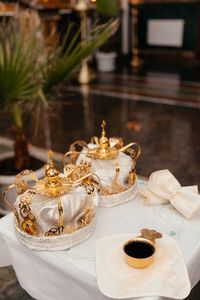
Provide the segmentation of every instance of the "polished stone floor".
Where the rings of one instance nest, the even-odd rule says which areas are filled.
[[[36,137],[32,139],[33,143],[43,147],[51,148],[56,151],[61,152],[66,152],[70,144],[76,140],[82,139],[89,141],[91,136],[96,135],[100,135],[101,128],[100,126],[103,119],[107,120],[107,129],[108,135],[115,136],[121,136],[126,144],[134,140],[142,147],[142,154],[137,166],[138,173],[148,177],[153,171],[167,168],[179,179],[182,185],[193,184],[200,184],[200,142],[199,138],[200,118],[200,106],[189,106],[180,101],[176,105],[173,103],[167,104],[160,99],[160,103],[144,99],[138,95],[127,97],[124,91],[125,97],[108,94],[101,90],[101,85],[98,92],[93,93],[93,85],[90,87],[67,86],[63,87],[61,97],[51,102],[49,113],[40,118],[40,130]],[[199,89],[194,93],[200,104],[200,93],[199,95],[200,84],[195,83]],[[170,86],[166,86],[166,94]],[[106,77],[112,75],[104,75],[104,82]],[[163,91],[163,97],[167,96]]]
[[[103,119],[107,120],[107,127],[108,135],[121,136],[126,144],[134,140],[139,143],[142,149],[142,153],[137,165],[138,174],[148,177],[153,171],[167,168],[175,175],[182,185],[200,184],[200,75],[196,65],[190,77],[186,71],[169,71],[165,73],[156,68],[136,74],[129,71],[123,71],[113,74],[98,75],[98,81],[89,86],[81,87],[72,84],[63,86],[60,91],[55,93],[49,106],[48,112],[42,111],[39,117],[31,119],[27,126],[30,140],[34,144],[63,153],[67,151],[70,144],[76,140],[82,139],[89,141],[91,136],[100,134],[100,126]],[[0,269],[0,300],[22,299],[27,300],[31,299],[19,286],[11,269]],[[0,135],[11,136],[10,131],[6,131],[10,122],[6,113],[0,112]],[[191,294],[188,300],[200,300],[200,289],[198,285]],[[33,135],[36,123],[39,129],[35,135]]]

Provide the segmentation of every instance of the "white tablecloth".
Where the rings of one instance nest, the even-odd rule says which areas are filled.
[[[144,206],[141,199],[138,197],[134,200],[126,204],[111,208],[99,208],[96,215],[97,221],[97,226],[95,234],[88,240],[81,244],[67,251],[50,252],[36,251],[31,251],[20,243],[16,238],[13,230],[12,221],[12,214],[8,215],[0,220],[0,266],[12,265],[15,271],[21,285],[34,299],[43,300],[104,300],[108,298],[101,294],[98,288],[96,280],[94,246],[96,241],[102,237],[114,234],[119,234],[135,232],[139,232],[141,228],[148,227],[170,235],[177,241],[182,252],[187,265],[191,282],[193,287],[199,281],[200,277],[200,213],[190,221],[185,219],[177,212],[169,206],[161,206],[157,207],[149,206]],[[158,299],[158,297],[152,297],[153,300]],[[149,297],[144,300],[150,299]]]

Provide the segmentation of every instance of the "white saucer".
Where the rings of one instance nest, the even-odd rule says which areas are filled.
[[[123,235],[117,235],[111,236],[98,240],[95,247],[96,257],[96,262],[97,282],[101,292],[108,297],[118,299],[124,299],[137,297],[154,296],[159,296],[178,299],[183,299],[189,295],[191,288],[187,270],[181,253],[175,241],[167,235],[163,235],[163,238],[156,242],[156,250],[153,263],[148,268],[142,269],[135,269],[127,265],[124,260],[123,251],[123,244],[128,240],[137,235],[138,234],[127,234]]]

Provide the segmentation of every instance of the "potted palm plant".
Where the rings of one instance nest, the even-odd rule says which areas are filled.
[[[36,111],[39,105],[47,106],[48,95],[53,87],[61,83],[64,78],[69,78],[84,59],[96,51],[115,31],[117,27],[117,21],[108,22],[106,25],[93,27],[91,35],[93,37],[88,41],[80,41],[80,32],[78,31],[74,34],[73,38],[69,40],[70,33],[69,29],[62,43],[58,43],[52,47],[46,47],[37,30],[31,30],[27,33],[27,28],[22,28],[20,21],[20,17],[5,24],[1,27],[0,36],[0,102],[1,108],[5,109],[12,117],[12,123],[15,129],[14,142],[14,155],[8,155],[8,157],[0,157],[0,184],[4,186],[12,183],[14,179],[11,175],[29,167],[31,162],[26,133],[26,125],[25,121],[30,111]],[[6,168],[10,173],[5,173],[2,177],[2,173]]]

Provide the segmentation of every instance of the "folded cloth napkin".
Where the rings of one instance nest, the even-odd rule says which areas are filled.
[[[169,170],[161,170],[152,173],[147,184],[145,188],[141,189],[139,191],[145,198],[145,203],[150,205],[154,205],[170,203],[176,209],[186,218],[189,219],[196,213],[200,210],[200,196],[198,193],[198,187],[194,186],[182,187],[177,180]]]

